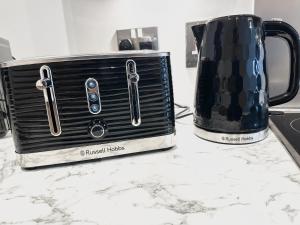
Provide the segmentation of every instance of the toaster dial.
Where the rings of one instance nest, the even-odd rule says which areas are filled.
[[[98,139],[98,138],[102,138],[106,135],[107,131],[107,127],[105,123],[102,121],[97,120],[92,122],[89,128],[89,132],[91,136],[92,137]]]

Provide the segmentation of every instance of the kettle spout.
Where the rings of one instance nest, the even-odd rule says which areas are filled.
[[[192,30],[195,38],[196,40],[196,44],[198,52],[200,51],[200,47],[203,37],[204,32],[205,30],[206,24],[202,24],[198,25],[192,26]]]

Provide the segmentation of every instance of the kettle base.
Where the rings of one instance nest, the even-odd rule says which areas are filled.
[[[221,133],[208,131],[204,129],[194,126],[194,134],[199,137],[206,140],[219,143],[228,144],[248,144],[253,143],[264,140],[268,135],[268,128],[265,129],[258,132],[250,133],[240,133],[236,134],[232,133]]]

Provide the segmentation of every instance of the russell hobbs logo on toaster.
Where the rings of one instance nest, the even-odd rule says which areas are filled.
[[[92,150],[86,149],[88,150],[82,150],[80,151],[80,155],[84,157],[84,156],[88,156],[100,154],[119,151],[125,150],[125,147],[117,146],[112,147],[108,146],[110,147],[104,147],[96,150]]]
[[[227,137],[222,137],[222,141],[234,142],[238,142],[251,141],[253,140],[253,137],[249,136],[241,137],[229,137],[225,136]]]

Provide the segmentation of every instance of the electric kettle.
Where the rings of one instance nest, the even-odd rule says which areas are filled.
[[[285,103],[294,98],[298,91],[299,87],[299,78],[300,66],[299,62],[300,52],[299,36],[296,30],[290,25],[281,21],[264,21],[259,17],[252,15],[233,15],[212,19],[205,24],[197,25],[192,27],[199,53],[195,99],[194,124],[194,133],[201,138],[215,142],[231,144],[241,144],[257,142],[264,139],[268,133],[268,118],[269,116],[268,107]],[[286,93],[269,98],[268,78],[266,68],[265,37],[276,37],[284,39],[288,44],[290,51],[290,70],[289,85]]]

